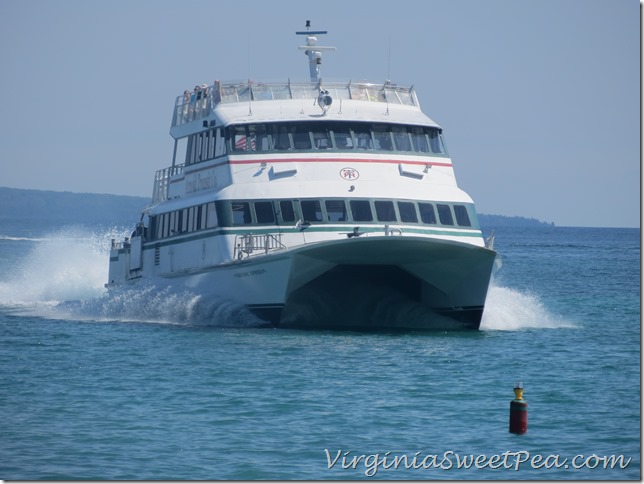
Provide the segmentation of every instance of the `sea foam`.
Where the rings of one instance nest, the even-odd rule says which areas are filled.
[[[18,271],[12,274],[5,274],[0,282],[0,306],[18,308],[23,312],[44,317],[66,319],[112,320],[202,324],[221,326],[261,326],[264,322],[236,303],[223,299],[206,299],[191,292],[157,284],[147,284],[109,292],[103,287],[108,278],[108,262],[110,239],[120,240],[129,233],[117,228],[93,231],[80,227],[67,227],[34,240],[31,248],[18,263]],[[491,284],[480,330],[518,330],[530,328],[555,328],[572,326],[549,311],[536,295]],[[397,308],[389,307],[383,317],[390,318]],[[400,307],[402,313],[409,313],[406,305]],[[396,318],[409,317],[409,314],[399,314]]]

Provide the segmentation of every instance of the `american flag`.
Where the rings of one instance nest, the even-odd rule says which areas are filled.
[[[255,136],[250,136],[250,146],[247,145],[247,141],[248,137],[245,135],[237,135],[235,143],[235,150],[240,151],[256,151],[256,143]]]

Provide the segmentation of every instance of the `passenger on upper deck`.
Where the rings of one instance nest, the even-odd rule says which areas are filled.
[[[208,85],[204,83],[204,84],[201,85],[201,92],[203,100],[203,104],[202,109],[204,109],[204,111],[207,107],[207,100],[209,92],[208,91]]]
[[[187,121],[190,117],[191,113],[190,106],[191,94],[189,90],[184,90],[184,94],[183,115],[185,121]]]
[[[216,79],[213,84],[213,88],[211,96],[211,97],[214,109],[214,105],[221,102],[220,82]]]

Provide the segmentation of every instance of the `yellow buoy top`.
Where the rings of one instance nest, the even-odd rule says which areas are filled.
[[[523,392],[524,391],[523,387],[523,383],[521,381],[517,381],[514,386],[514,390],[515,396],[517,400],[522,400]]]

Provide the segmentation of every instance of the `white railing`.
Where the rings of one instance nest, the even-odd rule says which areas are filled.
[[[317,99],[322,88],[334,99],[356,100],[418,106],[418,102],[413,87],[398,86],[389,82],[378,84],[362,82],[324,82],[323,84],[298,82],[266,83],[249,81],[231,82],[224,83],[216,81],[211,85],[202,87],[192,92],[187,91],[176,99],[172,123],[172,127],[207,117],[218,104],[269,100],[292,99]]]
[[[267,254],[272,251],[286,249],[286,246],[281,241],[281,234],[245,234],[235,236],[235,246],[234,259],[239,260],[250,257],[254,255],[258,255]]]
[[[155,175],[153,190],[152,203],[155,203],[167,200],[168,198],[169,181],[171,176],[183,173],[184,165],[181,164],[158,170]]]

